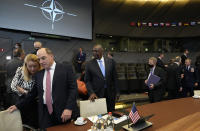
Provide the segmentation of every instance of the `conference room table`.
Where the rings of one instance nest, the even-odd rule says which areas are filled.
[[[172,100],[168,100],[160,102],[148,104],[140,106],[137,106],[138,111],[141,116],[147,116],[153,114],[155,115],[148,120],[154,124],[150,127],[145,129],[145,131],[154,131],[162,128],[172,123],[184,118],[185,117],[195,113],[200,112],[200,99],[195,99],[191,97],[187,97],[187,98],[176,99]],[[92,125],[92,124],[88,119],[86,124],[82,126],[77,126],[73,124],[73,122],[63,125],[56,126],[48,128],[47,131],[87,131]],[[130,108],[126,110],[130,111],[132,109]],[[124,131],[123,130],[122,127],[120,130]],[[189,124],[191,123],[186,123]]]

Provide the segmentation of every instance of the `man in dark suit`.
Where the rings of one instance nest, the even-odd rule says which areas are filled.
[[[8,106],[9,106],[15,103],[18,97],[15,93],[13,93],[10,86],[13,78],[16,72],[17,68],[22,66],[23,64],[23,60],[25,55],[24,51],[20,48],[15,48],[13,51],[13,59],[12,59],[6,63],[6,69],[7,73],[6,82],[5,80],[7,95],[5,96],[9,99],[6,99],[7,105]]]
[[[116,101],[119,97],[119,91],[117,85],[117,75],[115,65],[115,63],[113,59],[108,59],[110,58],[103,57],[103,49],[101,45],[95,45],[93,48],[93,53],[94,59],[93,59],[86,64],[85,81],[89,96],[89,100],[93,100],[97,98],[106,98],[108,112],[110,112],[114,110],[115,108],[115,99]]]
[[[34,44],[34,52],[33,50],[32,54],[37,54],[37,51],[42,48],[42,43],[39,41],[35,41]]]
[[[20,109],[36,97],[38,96],[39,101],[38,105],[39,113],[39,124],[40,128],[48,128],[48,127],[64,123],[70,120],[72,116],[72,114],[76,106],[77,87],[73,72],[71,67],[60,64],[55,62],[54,59],[53,53],[49,49],[45,48],[40,48],[42,49],[38,50],[37,55],[41,65],[44,69],[37,73],[35,77],[35,84],[32,90],[28,95],[27,98],[22,101],[18,102],[16,105],[12,106],[9,108],[10,112],[11,112],[17,109],[17,108]]]
[[[185,65],[185,61],[188,57],[189,52],[187,48],[186,50],[185,48],[184,53],[181,57],[181,61],[182,65]]]
[[[77,66],[77,70],[80,74],[82,71],[82,64],[85,62],[86,58],[86,54],[84,53],[82,48],[79,48],[79,53],[78,53],[76,58]]]
[[[164,70],[166,70],[166,68],[162,60],[164,58],[164,54],[162,52],[157,59],[157,64],[156,65]]]
[[[191,97],[192,96],[194,95],[194,87],[198,86],[198,75],[196,70],[191,64],[191,59],[186,59],[185,61],[185,65],[182,69],[182,75],[181,73],[182,81],[182,87],[183,85],[182,93],[183,97],[187,97],[187,93],[189,93]]]
[[[180,75],[181,67],[181,58],[178,56],[177,56],[172,64],[171,62],[166,69],[167,71],[167,77],[166,81],[168,93],[168,99],[174,99],[178,98],[178,93],[182,90],[181,87],[182,89],[181,80],[181,73]]]
[[[152,83],[151,85],[151,82],[148,88],[148,93],[149,99],[151,103],[161,101],[163,97],[163,95],[165,92],[164,86],[165,80],[165,74],[164,70],[159,67],[156,66],[157,60],[155,57],[151,57],[150,59],[149,57],[149,63],[150,71],[148,76],[146,80],[145,81],[146,86],[148,81],[148,80],[151,75],[155,75],[159,77],[160,77],[160,81],[158,83],[154,84]]]

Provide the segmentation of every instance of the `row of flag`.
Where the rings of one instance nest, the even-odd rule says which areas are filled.
[[[132,22],[131,21],[130,26],[143,27],[168,27],[183,26],[191,26],[200,25],[200,21],[197,22],[193,21],[191,22],[159,22],[161,23],[156,22],[152,23],[154,22],[147,22],[149,23],[145,22]]]

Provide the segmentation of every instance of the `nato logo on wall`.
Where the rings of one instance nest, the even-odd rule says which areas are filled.
[[[2,0],[0,6],[0,18],[2,19],[0,22],[0,27],[5,28],[19,30],[34,32],[57,35],[75,37],[79,38],[92,39],[92,2],[91,0],[63,0],[19,0],[13,4],[13,0]]]

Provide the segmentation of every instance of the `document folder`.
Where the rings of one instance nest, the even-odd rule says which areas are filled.
[[[156,75],[150,75],[150,76],[147,82],[148,88],[150,85],[151,84],[156,84],[160,81],[160,77]]]
[[[89,100],[81,101],[80,102],[80,116],[83,117],[87,117],[96,115],[103,114],[107,113],[107,109],[106,100],[105,98],[101,98],[99,99],[95,99],[95,101],[94,102]]]

